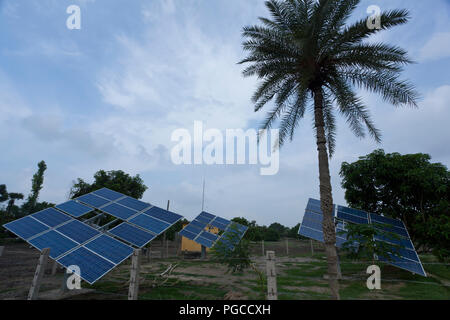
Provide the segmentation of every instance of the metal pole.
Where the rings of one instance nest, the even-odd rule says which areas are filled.
[[[288,238],[286,238],[286,251],[288,257],[289,255],[289,251]]]
[[[0,246],[0,258],[3,254],[4,250],[4,246]]]
[[[264,240],[261,241],[262,247],[262,255],[265,256],[265,255]]]
[[[58,264],[55,259],[53,263],[51,275],[54,276],[56,274],[58,266]]]
[[[69,273],[67,271],[69,270],[65,269],[64,272],[63,283],[62,281],[61,291],[63,294],[67,292],[68,290],[67,285],[67,281],[69,277]]]
[[[49,248],[45,248],[41,253],[35,273],[31,288],[30,289],[28,296],[28,300],[36,300],[38,296],[43,277],[45,272],[46,267],[50,251],[50,249]]]
[[[314,253],[314,249],[313,240],[310,240],[311,250],[311,254],[313,257]]]

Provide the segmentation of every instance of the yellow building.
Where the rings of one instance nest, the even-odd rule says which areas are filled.
[[[181,250],[184,252],[201,252],[201,245],[192,240],[189,239],[183,236],[182,238],[181,245]],[[219,229],[214,227],[208,227],[204,229],[209,232],[214,234],[218,234],[219,233]],[[187,224],[183,226],[183,228],[187,226]],[[210,249],[208,248],[205,250],[209,251]]]

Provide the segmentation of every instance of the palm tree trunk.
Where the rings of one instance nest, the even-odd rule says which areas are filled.
[[[327,149],[325,131],[325,126],[323,108],[323,95],[322,88],[319,88],[314,91],[315,117],[316,139],[318,149],[319,169],[320,191],[321,208],[323,213],[323,229],[328,268],[329,284],[333,299],[338,300],[340,299],[339,293],[338,272],[338,260],[336,248],[336,234],[333,215],[333,203],[331,181],[329,170],[328,154]]]

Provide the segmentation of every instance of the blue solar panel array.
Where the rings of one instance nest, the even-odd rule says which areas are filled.
[[[159,208],[109,189],[103,188],[56,206],[39,212],[4,225],[4,227],[26,241],[39,250],[50,248],[50,257],[67,268],[73,265],[80,267],[81,271],[80,277],[89,283],[93,284],[116,266],[132,255],[134,248],[116,239],[120,239],[136,247],[143,247],[182,218],[182,216]],[[75,219],[94,212],[99,216],[97,210],[125,221],[109,231],[109,236],[92,227]]]
[[[230,248],[234,247],[244,235],[248,228],[239,224],[211,214],[206,212],[203,212],[198,216],[188,225],[181,231],[178,233],[181,235],[200,244],[205,247],[211,248],[219,241],[223,238],[228,238],[238,239],[236,243],[230,244]],[[224,232],[221,237],[207,231],[210,227],[215,227]],[[229,236],[230,233],[236,234],[239,236]]]
[[[367,213],[363,211],[341,206],[337,206],[336,215],[337,220],[336,231],[336,246],[341,247],[347,240],[347,236],[344,222],[358,224],[373,224],[375,227],[390,233],[387,234],[374,236],[376,241],[381,241],[395,245],[400,246],[398,249],[392,248],[398,252],[388,254],[388,257],[376,257],[381,261],[423,276],[427,276],[425,272],[405,226],[402,221]],[[300,236],[301,235],[324,243],[322,224],[323,217],[319,200],[309,199],[302,224],[299,231]],[[359,244],[355,242],[355,247]],[[395,236],[389,234],[394,234]]]

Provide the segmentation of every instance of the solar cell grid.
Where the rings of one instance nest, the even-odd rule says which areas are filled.
[[[83,216],[95,210],[90,207],[84,205],[73,200],[72,200],[56,206],[57,209],[61,210],[70,215],[76,218],[82,217]]]
[[[125,195],[115,191],[106,188],[102,188],[104,189],[97,190],[92,193],[96,195],[107,199],[111,201],[115,201],[125,196]]]
[[[181,230],[179,233],[180,235],[185,237],[191,240],[193,240],[199,235],[194,233],[193,233],[189,231],[185,229]]]
[[[157,220],[156,219],[145,214],[141,214],[128,221],[131,223],[137,225],[154,233],[158,235],[170,227],[171,226],[167,223]]]
[[[51,228],[53,228],[66,222],[70,220],[72,220],[72,218],[67,215],[60,212],[53,208],[48,208],[32,215],[30,216],[32,217],[47,225]]]
[[[367,224],[369,223],[368,219],[361,218],[361,217],[350,214],[340,211],[338,211],[337,214],[337,218],[340,219],[350,222],[358,224]]]
[[[125,241],[138,247],[143,247],[156,237],[154,235],[148,232],[142,230],[126,223],[123,223],[112,229],[108,231],[109,233]]]
[[[100,256],[107,259],[115,264],[119,264],[133,254],[133,248],[125,244],[106,235],[102,235],[86,244],[85,247],[91,250]]]
[[[133,216],[137,214],[137,211],[128,208],[118,204],[114,203],[111,204],[101,209],[101,210],[106,213],[122,220],[126,220]]]
[[[402,221],[397,220],[389,218],[374,214],[370,214],[370,217],[371,221],[376,223],[376,222],[384,224],[392,225],[401,228],[406,229]]]
[[[77,243],[62,235],[55,231],[51,230],[51,231],[45,233],[29,241],[29,243],[33,246],[39,250],[42,250],[46,248],[50,248],[50,257],[54,259],[69,251],[78,246]]]
[[[103,258],[97,255],[83,247],[80,248],[68,254],[57,260],[60,264],[67,268],[73,265],[78,266],[80,270],[79,276],[86,281],[91,284],[95,283],[99,279],[114,268],[115,265]]]
[[[364,219],[368,219],[368,213],[364,211],[351,208],[340,206],[338,206],[338,211],[356,216],[357,216]]]
[[[168,223],[173,224],[180,220],[182,216],[172,212],[154,206],[148,210],[144,211],[144,213],[150,216]]]
[[[200,236],[201,237],[205,238],[211,241],[216,241],[218,238],[218,236],[214,234],[210,233],[206,231],[205,231],[201,233]]]
[[[195,239],[196,242],[208,248],[211,248],[213,245],[213,241],[210,240],[202,237],[199,237]]]
[[[76,198],[76,200],[93,207],[98,209],[107,204],[111,202],[111,201],[100,197],[93,194],[87,194]]]
[[[151,207],[151,205],[147,203],[141,201],[130,197],[126,197],[116,202],[124,206],[132,209],[137,211],[141,211],[147,208]]]
[[[194,226],[203,230],[204,229],[207,227],[207,224],[194,220],[190,223],[190,224]]]
[[[37,235],[50,229],[49,227],[34,219],[29,216],[22,218],[6,224],[5,223],[4,227],[21,238],[26,240],[31,238]]]
[[[73,221],[66,224],[57,228],[56,230],[71,239],[81,244],[91,239],[100,234],[100,232],[89,226],[77,220],[73,220]]]
[[[220,230],[226,230],[226,228],[227,228],[229,224],[223,224],[214,220],[214,221],[211,222],[210,225],[219,229]]]

